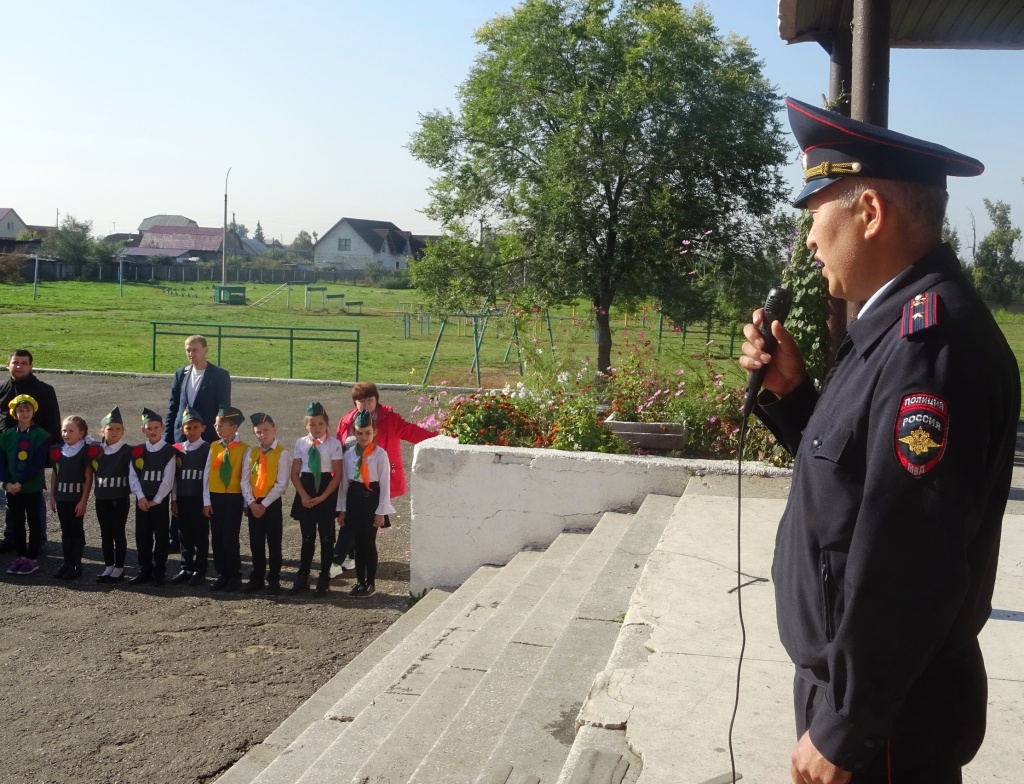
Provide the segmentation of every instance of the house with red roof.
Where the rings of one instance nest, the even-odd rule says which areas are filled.
[[[126,259],[140,261],[156,256],[165,256],[173,259],[177,262],[183,262],[191,258],[197,258],[207,261],[220,261],[222,254],[222,247],[224,240],[224,229],[219,227],[215,228],[201,227],[192,225],[153,225],[144,231],[137,247],[126,247],[121,253]],[[253,252],[243,241],[236,231],[227,229],[227,255],[247,257],[252,256]]]

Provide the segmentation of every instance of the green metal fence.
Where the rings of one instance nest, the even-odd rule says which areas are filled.
[[[354,380],[359,381],[360,339],[360,330],[354,329],[320,328],[276,326],[253,326],[163,321],[151,321],[152,331],[152,371],[156,371],[157,335],[187,337],[201,332],[209,341],[216,341],[216,364],[221,365],[222,345],[224,340],[255,340],[288,341],[288,378],[294,378],[294,344],[298,342],[355,343],[355,359]],[[329,336],[323,333],[332,333],[339,336]],[[190,329],[184,331],[177,329],[186,327]],[[314,333],[311,337],[306,333]]]

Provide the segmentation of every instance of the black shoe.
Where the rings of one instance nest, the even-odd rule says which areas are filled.
[[[175,585],[184,583],[190,580],[193,575],[192,572],[182,569],[169,580],[170,584]]]
[[[116,584],[122,582],[125,578],[125,573],[123,569],[121,574],[116,576],[112,574],[107,576],[105,580],[106,584]]]
[[[13,545],[10,541],[6,540],[2,540],[0,543],[0,553],[5,553],[10,551],[14,549]]]
[[[329,591],[329,577],[322,575],[317,581],[314,593],[314,597],[324,597]]]
[[[375,585],[371,583],[366,585],[362,594],[362,597],[368,597],[374,594],[376,590]]]
[[[206,577],[205,573],[201,572],[196,572],[191,574],[188,580],[188,585],[194,587],[203,585],[206,581]]]
[[[266,594],[272,596],[276,596],[280,594],[281,590],[280,583],[277,581],[269,581],[266,587]]]
[[[353,598],[365,598],[368,589],[366,584],[362,583],[357,583],[349,592],[349,596]]]
[[[152,578],[152,583],[154,587],[162,587],[166,581],[166,576],[162,573],[155,573]]]
[[[265,584],[263,580],[249,580],[242,589],[242,593],[247,594],[251,594],[264,588]]]
[[[231,578],[227,580],[227,581],[223,589],[224,592],[235,592],[241,589],[243,584],[241,578]]]
[[[226,577],[221,576],[217,578],[213,584],[211,584],[209,589],[211,592],[220,591],[224,591],[229,581]]]
[[[128,580],[128,584],[133,586],[146,584],[152,582],[153,578],[151,574],[144,573],[140,573]]]
[[[297,595],[309,590],[308,578],[301,579],[296,579],[292,586],[287,591],[288,595]]]
[[[71,568],[71,564],[65,562],[52,574],[53,578],[61,580],[66,579],[65,576]]]
[[[83,573],[81,565],[76,564],[69,567],[65,573],[62,579],[67,580],[75,580],[81,578]]]
[[[101,574],[96,577],[96,582],[102,584],[106,584],[111,576],[106,574],[105,574]]]

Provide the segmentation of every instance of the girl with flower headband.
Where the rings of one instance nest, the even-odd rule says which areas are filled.
[[[306,410],[305,423],[307,435],[296,441],[291,466],[291,480],[296,491],[290,515],[299,522],[302,537],[299,569],[292,587],[287,593],[294,595],[308,590],[310,573],[318,535],[321,548],[321,568],[316,587],[315,596],[325,596],[329,589],[331,559],[335,541],[334,518],[341,473],[343,447],[339,440],[328,434],[328,416],[320,402],[311,402]]]
[[[61,528],[64,561],[53,575],[55,579],[72,580],[82,576],[82,560],[85,544],[84,518],[91,489],[93,473],[86,441],[88,426],[83,417],[71,415],[63,419],[61,432],[62,444],[51,447],[51,463],[50,510],[57,514]]]
[[[0,433],[0,478],[7,495],[7,516],[16,556],[7,570],[8,574],[27,575],[39,570],[37,558],[42,546],[43,520],[40,510],[42,494],[45,483],[45,467],[47,456],[47,444],[51,435],[33,423],[39,405],[32,396],[21,394],[12,399],[8,406],[10,414],[16,421],[16,426]],[[29,533],[26,538],[26,521]]]
[[[338,525],[349,530],[354,538],[357,582],[348,595],[355,598],[365,598],[375,593],[375,579],[378,562],[376,539],[378,529],[387,526],[386,516],[395,513],[390,501],[390,463],[387,452],[375,444],[376,427],[369,411],[359,411],[353,421],[356,447],[344,453],[342,487],[338,497]]]

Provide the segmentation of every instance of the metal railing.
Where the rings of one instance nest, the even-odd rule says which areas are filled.
[[[221,366],[221,350],[224,339],[288,341],[289,378],[294,378],[294,343],[301,342],[355,343],[355,360],[354,381],[359,381],[360,337],[360,330],[352,329],[271,326],[255,326],[164,321],[151,321],[152,329],[152,372],[156,371],[157,335],[186,337],[201,333],[210,341],[216,340],[216,364]],[[303,333],[333,333],[349,337],[307,336]],[[160,329],[163,327],[189,327],[189,331],[180,331],[176,329]],[[236,334],[244,331],[261,333],[259,334]]]

